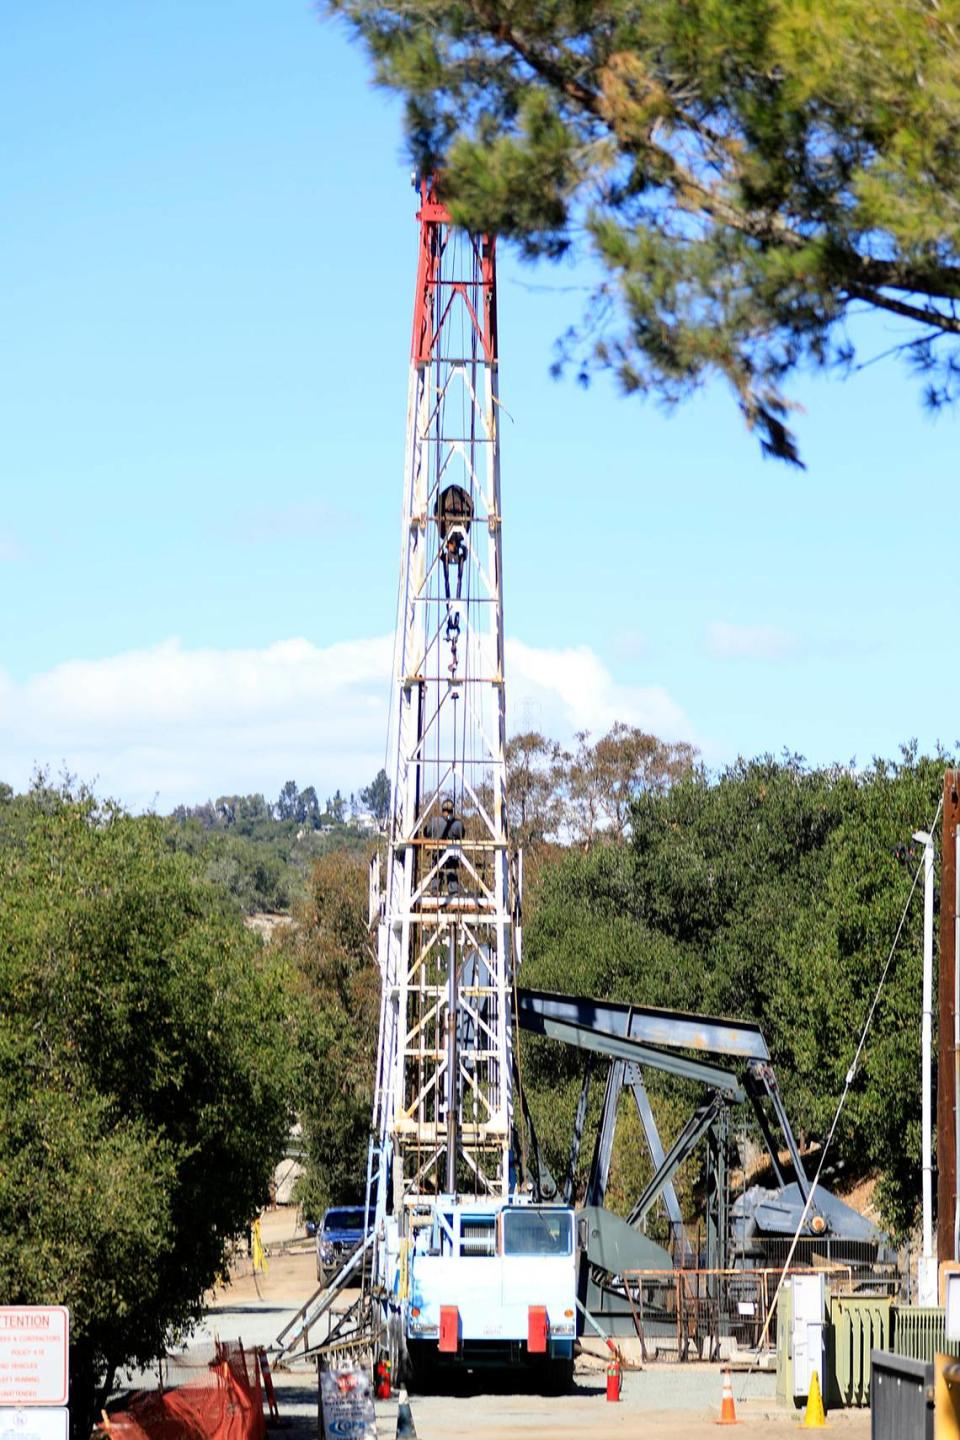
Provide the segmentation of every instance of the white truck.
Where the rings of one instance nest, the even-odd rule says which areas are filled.
[[[386,1220],[386,1251],[392,1262],[391,1357],[412,1386],[451,1369],[467,1370],[490,1366],[519,1366],[531,1371],[536,1382],[554,1392],[565,1390],[572,1381],[576,1330],[577,1255],[574,1211],[568,1207],[524,1202],[456,1201],[442,1196],[434,1202],[421,1199],[404,1210],[408,1234],[401,1237],[396,1219]]]

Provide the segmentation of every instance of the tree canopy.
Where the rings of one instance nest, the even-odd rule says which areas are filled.
[[[407,131],[414,160],[426,173],[440,171],[443,195],[458,223],[516,239],[527,256],[557,256],[578,245],[598,260],[606,276],[582,325],[567,334],[563,349],[585,380],[593,367],[612,367],[624,389],[676,403],[713,374],[725,378],[766,453],[797,462],[786,382],[799,365],[851,367],[856,357],[846,322],[863,309],[884,311],[905,321],[898,347],[923,378],[926,400],[936,406],[956,399],[960,374],[960,0],[748,0],[735,6],[692,0],[324,0],[325,11],[347,18],[374,58],[377,80],[405,95]]]
[[[299,1198],[306,1214],[318,1218],[328,1204],[360,1202],[366,1171],[380,1005],[380,976],[367,923],[367,865],[363,858],[342,852],[323,855],[314,865],[308,895],[295,911],[295,924],[279,933],[274,943],[297,977],[302,1073],[298,1097],[305,1147],[305,1173],[299,1184]]]
[[[945,757],[919,757],[909,748],[897,763],[876,762],[860,773],[845,767],[809,768],[798,758],[743,760],[714,778],[692,770],[663,793],[642,793],[633,804],[631,843],[572,852],[542,872],[539,893],[526,907],[524,983],[538,987],[757,1020],[765,1033],[793,1127],[805,1142],[820,1142],[828,1129],[859,1034],[910,890],[920,852],[902,859],[914,829],[932,822],[942,781]],[[879,1177],[883,1218],[900,1234],[913,1222],[920,1191],[920,993],[922,906],[915,897],[837,1136],[833,1163]],[[580,1078],[571,1053],[544,1043],[526,1046],[528,1095],[551,1164],[563,1169]],[[654,1103],[672,1103],[676,1086],[651,1076]]]
[[[360,790],[360,800],[369,810],[379,827],[384,828],[389,815],[391,798],[391,785],[385,769],[381,768],[369,785]]]
[[[698,751],[686,742],[666,742],[634,726],[616,721],[604,735],[593,741],[588,730],[576,733],[576,749],[571,752],[534,730],[513,735],[506,745],[507,800],[511,839],[516,845],[535,845],[547,839],[573,840],[587,850],[599,839],[623,839],[630,829],[632,804],[641,794],[661,793],[696,764]]]
[[[147,1363],[162,1352],[169,1333],[198,1314],[202,1296],[224,1264],[226,1249],[265,1201],[273,1167],[282,1154],[291,1117],[297,1047],[291,1043],[293,1014],[282,967],[227,909],[192,857],[171,851],[164,822],[40,787],[30,796],[3,802],[0,856],[0,1114],[0,1288],[8,1304],[63,1303],[71,1310],[71,1418],[76,1436],[89,1435],[95,1391],[126,1363]]]
[[[221,891],[230,894],[237,908],[247,915],[257,911],[286,912],[307,893],[313,864],[320,855],[332,850],[366,851],[371,831],[370,821],[360,814],[356,802],[346,803],[338,790],[321,813],[315,786],[299,787],[294,779],[285,782],[273,806],[260,793],[224,795],[196,806],[179,805],[170,816],[169,838],[175,847],[204,860],[206,877]],[[389,805],[389,784],[383,770],[360,795],[362,800],[373,791],[380,805]],[[373,820],[382,825],[381,815],[374,810]]]
[[[514,738],[509,755],[511,820],[527,845],[522,985],[756,1020],[765,1033],[793,1128],[804,1145],[816,1146],[825,1136],[920,859],[911,834],[933,820],[947,755],[921,756],[908,746],[896,761],[812,768],[797,756],[759,757],[710,774],[689,753],[619,725],[593,745],[581,738],[576,758],[534,731]],[[373,1082],[379,978],[366,925],[366,870],[359,859],[341,854],[321,859],[297,922],[276,942],[292,957],[304,988],[303,1052],[309,1055],[301,1097],[309,1161],[303,1199],[309,1208],[360,1198]],[[852,1179],[875,1178],[881,1217],[898,1235],[910,1230],[920,1191],[920,989],[922,908],[917,890],[835,1141],[827,1184],[845,1171]],[[551,1170],[564,1175],[583,1059],[565,1047],[524,1035],[520,1044],[524,1088]],[[649,1175],[635,1118],[625,1113],[613,1154],[611,1203],[633,1200]],[[688,1083],[650,1074],[648,1087],[665,1139],[672,1139],[690,1112]],[[600,802],[583,824],[580,803],[569,803],[570,777],[579,768],[599,777]],[[678,1181],[689,1220],[698,1214],[695,1166]],[[567,827],[572,846],[547,842],[546,829]],[[603,1085],[593,1085],[593,1124]]]

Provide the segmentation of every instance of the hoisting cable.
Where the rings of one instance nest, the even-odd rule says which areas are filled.
[[[851,1064],[847,1070],[843,1089],[821,1153],[815,1176],[812,1182],[774,1294],[769,1306],[757,1347],[757,1359],[752,1369],[759,1369],[759,1355],[767,1341],[771,1322],[804,1226],[806,1222],[843,1109],[854,1080],[872,1022],[905,925],[911,903],[924,867],[924,860],[921,856],[893,940],[870,1005]],[[930,834],[934,832],[940,816],[943,800],[941,795],[933,821],[928,830]]]

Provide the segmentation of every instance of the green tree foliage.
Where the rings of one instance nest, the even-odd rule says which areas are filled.
[[[319,804],[315,788],[311,785],[300,792],[299,801],[295,818],[301,823],[306,824],[314,828],[319,828],[320,820],[320,813]]]
[[[932,823],[941,784],[945,757],[918,757],[911,748],[897,764],[877,762],[861,774],[846,768],[810,769],[797,757],[739,762],[713,781],[701,771],[689,773],[662,794],[647,791],[632,806],[632,844],[572,853],[545,873],[525,931],[524,983],[627,1001],[755,1018],[765,1031],[792,1124],[805,1142],[821,1139],[830,1123],[868,1006],[893,939],[919,854],[905,867],[897,853],[917,827]],[[837,1157],[857,1173],[880,1173],[880,1201],[887,1221],[900,1232],[912,1221],[919,1191],[919,1013],[922,919],[919,898],[915,899],[837,1137]],[[563,1164],[577,1089],[577,1061],[568,1053],[542,1045],[527,1047],[531,1062],[528,1081],[536,1121],[548,1143],[552,1163]],[[676,1088],[652,1081],[660,1102],[676,1104]]]
[[[562,789],[563,785],[562,752],[559,745],[534,730],[513,736],[507,742],[505,754],[507,777],[507,806],[511,837],[517,846],[539,845],[550,836],[556,835],[563,825]]]
[[[441,169],[443,193],[459,222],[516,239],[527,256],[563,254],[580,237],[607,275],[581,333],[567,339],[585,377],[592,365],[612,368],[624,389],[680,401],[711,374],[722,374],[766,453],[797,461],[784,382],[798,365],[852,364],[853,350],[844,322],[859,309],[876,309],[904,319],[902,349],[924,378],[927,400],[940,405],[959,393],[960,203],[960,0],[749,0],[733,6],[699,0],[363,0],[325,0],[325,10],[344,17],[363,38],[375,61],[377,80],[405,95],[409,146],[425,173]]]
[[[606,734],[591,745],[588,731],[578,732],[576,754],[564,757],[565,764],[561,772],[566,801],[566,820],[571,832],[586,848],[602,835],[616,840],[623,839],[630,829],[633,802],[644,794],[662,794],[693,767],[697,753],[693,747],[683,742],[665,742],[635,727],[617,721]]]
[[[167,841],[171,849],[191,855],[202,863],[205,877],[231,907],[243,914],[287,911],[303,880],[312,858],[308,848],[298,841],[292,827],[285,827],[271,820],[250,834],[237,825],[208,827],[198,820],[189,819],[168,824]]]
[[[236,828],[242,833],[250,833],[256,826],[269,818],[270,811],[262,794],[221,796],[213,804],[213,818],[209,823],[227,828]],[[186,813],[185,807],[180,807],[185,819]],[[201,812],[209,807],[201,807]]]
[[[698,752],[683,742],[664,742],[638,728],[617,721],[606,734],[592,742],[588,731],[577,733],[577,749],[571,754],[538,732],[525,732],[512,737],[506,746],[507,800],[511,836],[515,844],[538,847],[547,839],[566,838],[588,848],[600,839],[621,840],[629,830],[632,800],[645,793],[662,793],[693,766]]]
[[[300,1000],[300,1045],[302,1069],[298,1099],[306,1151],[305,1175],[300,1183],[299,1199],[307,1214],[319,1216],[327,1205],[362,1201],[370,1130],[380,997],[380,979],[367,922],[367,866],[364,858],[333,851],[319,859],[313,869],[308,897],[297,909],[294,924],[279,935],[275,943],[297,977]]]
[[[75,1436],[88,1436],[97,1390],[120,1364],[147,1363],[161,1353],[169,1333],[198,1314],[201,1298],[223,1265],[227,1246],[266,1199],[268,1180],[286,1142],[295,1052],[283,970],[223,905],[190,856],[169,850],[165,823],[154,817],[132,818],[85,795],[72,797],[41,785],[33,794],[4,805],[4,844],[0,849],[0,1111],[0,1286],[6,1303],[65,1303],[71,1310],[71,1413]]]
[[[360,790],[360,801],[368,808],[380,829],[384,827],[389,816],[391,799],[391,785],[385,769],[381,768],[370,784]]]
[[[281,820],[298,820],[299,790],[295,780],[288,780],[281,789],[276,806],[277,817]]]
[[[339,825],[344,823],[346,816],[347,803],[338,788],[333,796],[328,798],[326,802],[326,814],[331,818],[332,822]]]
[[[169,842],[173,847],[204,858],[207,878],[245,915],[260,911],[285,912],[307,892],[310,873],[316,858],[330,849],[365,852],[370,839],[365,831],[347,823],[343,808],[339,824],[330,814],[322,815],[314,786],[300,787],[292,780],[284,784],[275,808],[268,805],[261,794],[222,796],[195,807],[178,806],[170,818]]]

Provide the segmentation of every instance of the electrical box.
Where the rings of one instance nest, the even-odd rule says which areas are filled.
[[[943,1276],[945,1307],[945,1334],[947,1342],[955,1342],[960,1340],[960,1272],[950,1271]]]
[[[816,1372],[821,1394],[825,1394],[824,1385],[825,1313],[826,1305],[825,1277],[821,1275],[793,1276],[790,1282],[792,1289],[791,1345],[793,1365],[793,1394],[795,1398],[808,1395],[814,1372]]]

